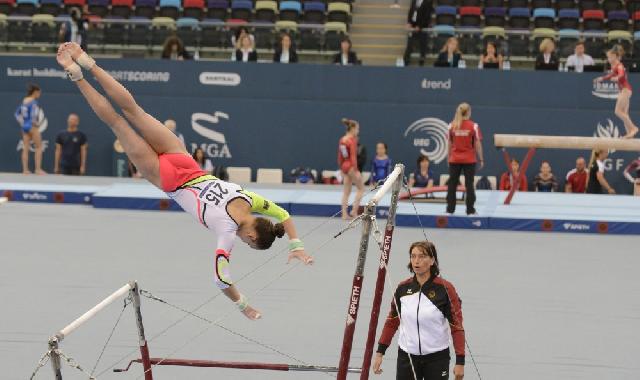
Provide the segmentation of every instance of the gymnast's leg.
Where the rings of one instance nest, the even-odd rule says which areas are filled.
[[[107,99],[98,92],[92,85],[82,78],[82,73],[80,67],[73,61],[68,53],[62,49],[60,49],[57,56],[58,63],[62,66],[76,84],[90,106],[99,118],[110,127],[122,145],[129,158],[147,180],[159,188],[161,187],[158,155],[151,146],[140,137],[129,125],[126,120],[115,111]]]

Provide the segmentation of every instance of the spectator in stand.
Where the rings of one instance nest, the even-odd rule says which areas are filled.
[[[574,54],[569,56],[566,63],[567,68],[570,70],[581,73],[584,71],[584,66],[591,66],[595,65],[593,58],[589,55],[585,53],[585,47],[583,41],[579,41],[575,47]]]
[[[586,162],[584,157],[578,157],[576,161],[576,167],[568,172],[566,177],[565,192],[570,193],[585,193],[589,175],[586,169]]]
[[[87,32],[89,28],[88,20],[84,18],[81,9],[77,7],[74,7],[69,10],[70,20],[63,22],[62,21],[59,32],[59,42],[74,42],[79,44],[83,50],[87,51]]]
[[[541,43],[539,47],[539,53],[536,58],[535,67],[536,70],[546,70],[550,71],[554,70],[557,71],[559,67],[559,60],[555,52],[555,45],[554,41],[550,38],[545,38]]]
[[[629,181],[634,185],[634,195],[640,195],[640,157],[633,161],[625,168],[624,173],[625,178]],[[635,179],[634,177],[635,174]]]
[[[534,191],[539,192],[558,192],[558,182],[555,176],[552,171],[549,161],[543,161],[540,168],[540,172],[535,176],[533,183]]]
[[[503,173],[500,180],[499,190],[507,191],[511,190],[516,178],[520,175],[519,170],[520,168],[518,160],[512,158],[511,163],[511,171]],[[523,174],[517,187],[518,191],[528,191],[528,187],[526,178]]]
[[[249,37],[254,45],[255,43],[255,38],[253,34],[251,34],[247,28],[243,26],[243,27],[238,28],[231,38],[231,45],[237,49],[241,48],[240,47],[240,37],[244,36],[245,35],[249,36]]]
[[[86,164],[88,149],[87,139],[85,134],[78,130],[79,118],[77,114],[72,113],[68,117],[66,131],[60,132],[56,138],[56,146],[54,162],[54,170],[56,174],[73,175],[84,175],[86,172]]]
[[[295,49],[292,45],[292,41],[290,35],[284,32],[281,37],[280,44],[276,49],[274,55],[273,62],[280,63],[298,63],[298,58],[297,53]]]
[[[382,181],[391,173],[392,165],[391,160],[388,155],[388,147],[386,143],[382,142],[378,142],[376,145],[376,155],[372,161],[371,167],[371,171],[370,184],[375,186]]]
[[[586,192],[590,194],[601,194],[605,191],[610,194],[615,194],[615,190],[610,186],[604,175],[604,170],[605,168],[604,161],[608,156],[608,150],[593,150],[589,168],[589,178]]]
[[[188,60],[192,59],[190,53],[186,50],[182,41],[179,37],[175,36],[169,36],[165,41],[163,46],[162,59],[181,60]]]
[[[442,48],[435,63],[435,66],[440,67],[452,67],[457,68],[459,62],[461,58],[461,52],[459,49],[459,40],[455,37],[450,37],[446,42]]]
[[[198,164],[200,168],[201,169],[211,174],[214,168],[210,159],[205,156],[204,150],[200,148],[196,148],[192,156],[193,158]]]
[[[404,54],[404,62],[405,66],[409,66],[411,61],[411,56],[416,42],[418,43],[420,56],[419,63],[420,67],[424,65],[427,48],[427,43],[428,33],[423,29],[427,29],[432,16],[433,8],[433,0],[411,0],[411,4],[408,15],[407,23],[407,27],[409,31],[407,45]]]
[[[412,173],[409,179],[409,187],[432,188],[434,183],[432,170],[430,168],[430,162],[427,156],[422,155],[417,158],[417,166],[416,170]]]
[[[483,52],[480,58],[479,64],[479,68],[490,69],[502,69],[503,61],[503,56],[498,51],[495,43],[491,41],[488,41]]]
[[[239,62],[257,62],[258,58],[255,50],[255,46],[249,35],[245,34],[240,36],[238,41],[239,47],[235,52],[234,61]]]
[[[29,167],[29,153],[31,149],[31,142],[34,143],[35,152],[34,156],[35,164],[35,173],[42,175],[47,173],[42,168],[42,157],[43,153],[42,138],[40,131],[39,122],[42,112],[38,102],[42,92],[39,86],[35,84],[29,84],[27,88],[27,95],[22,101],[16,110],[14,116],[21,128],[23,145],[21,156],[23,174],[31,174]]]
[[[343,65],[341,66],[350,65],[355,65],[360,64],[356,53],[352,51],[352,45],[351,41],[348,37],[344,37],[341,42],[340,48],[340,52],[335,55],[333,60],[334,64]]]

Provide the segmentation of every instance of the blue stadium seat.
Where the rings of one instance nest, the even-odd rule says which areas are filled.
[[[198,45],[199,25],[199,21],[195,18],[190,18],[185,17],[179,18],[176,22],[176,34],[183,42],[185,46],[189,46],[193,47]]]
[[[326,14],[326,7],[324,3],[317,1],[313,1],[309,2],[305,2],[303,8],[304,12],[303,17],[303,22],[310,24],[323,24],[326,19],[325,12]]]
[[[231,4],[231,18],[233,19],[249,21],[251,18],[253,7],[253,3],[249,0],[233,0]]]
[[[220,20],[224,21],[228,18],[228,14],[229,4],[228,0],[207,0],[207,19],[212,20]]]
[[[558,25],[557,25],[559,29],[580,29],[580,13],[578,9],[561,9],[558,13]]]
[[[607,27],[609,31],[619,30],[624,31],[629,31],[629,13],[625,10],[613,10],[607,13]]]
[[[228,40],[227,35],[224,29],[224,25],[222,21],[218,19],[204,19],[200,25],[201,30],[200,35],[200,46],[205,47],[216,48],[228,45]]]
[[[37,12],[41,14],[46,14],[50,15],[55,16],[59,15],[62,9],[62,0],[40,0],[40,6]]]
[[[555,28],[555,21],[556,13],[554,9],[550,8],[538,8],[533,10],[534,26],[536,28],[547,28],[551,29]]]
[[[505,27],[506,23],[506,12],[505,8],[501,7],[488,7],[484,9],[485,26],[490,27],[492,26],[497,27]]]
[[[531,16],[529,8],[509,8],[509,26],[514,29],[530,29],[530,18]]]
[[[171,18],[175,20],[179,17],[181,8],[181,0],[160,0],[159,7],[159,14],[158,12],[159,17],[167,17]]]
[[[435,21],[436,25],[455,25],[457,16],[457,11],[456,7],[452,6],[437,6],[435,9]]]
[[[19,15],[23,15],[32,16],[36,11],[38,7],[38,1],[36,0],[17,0],[16,3],[16,7],[14,13]]]
[[[107,16],[109,12],[109,0],[88,0],[88,9],[90,14],[103,18]]]
[[[579,30],[573,29],[561,29],[558,33],[559,40],[558,43],[558,52],[561,57],[566,57],[573,54],[576,43],[580,40],[580,34]]]
[[[156,0],[135,0],[135,11],[134,13],[136,17],[140,17],[150,19],[155,17],[157,3]]]
[[[279,19],[282,21],[291,21],[298,22],[299,19],[302,12],[302,6],[300,2],[296,1],[283,1],[280,3],[279,14]]]

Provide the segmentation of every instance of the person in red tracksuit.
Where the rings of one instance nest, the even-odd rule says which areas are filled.
[[[409,270],[415,275],[400,283],[396,289],[389,313],[379,340],[379,345],[373,364],[374,373],[381,374],[383,357],[395,333],[399,330],[396,380],[424,380],[449,379],[450,363],[449,338],[451,333],[455,354],[454,379],[461,380],[464,376],[465,352],[465,334],[460,299],[453,285],[439,276],[437,252],[433,243],[428,241],[420,241],[412,244],[409,251],[410,255]]]
[[[344,190],[341,204],[342,216],[343,219],[354,218],[358,216],[360,202],[364,193],[364,185],[361,173],[358,168],[357,161],[357,152],[359,128],[359,124],[356,120],[342,119],[343,124],[347,127],[346,133],[339,141],[337,158],[338,164],[343,176]],[[357,189],[355,198],[352,207],[351,215],[347,214],[348,203],[353,184],[355,184]]]
[[[607,80],[617,82],[619,93],[616,103],[615,110],[615,114],[623,121],[627,134],[622,138],[632,138],[637,134],[639,129],[632,121],[629,115],[629,111],[630,99],[632,95],[632,88],[629,83],[626,70],[621,60],[624,55],[624,50],[621,45],[616,45],[607,52],[607,59],[611,66],[611,72],[607,75],[593,79],[596,83]]]
[[[471,107],[468,103],[463,103],[458,106],[453,120],[449,126],[449,176],[447,196],[447,207],[446,212],[452,215],[455,211],[456,203],[456,191],[459,181],[460,175],[463,173],[465,177],[466,197],[466,211],[467,215],[472,215],[476,214],[475,205],[476,198],[474,184],[477,160],[476,155],[479,159],[481,170],[484,164],[482,145],[481,142],[482,136],[478,125],[470,119],[471,113]]]

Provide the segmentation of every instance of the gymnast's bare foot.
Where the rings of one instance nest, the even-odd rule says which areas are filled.
[[[635,128],[630,129],[628,133],[624,136],[622,137],[625,139],[630,139],[634,137],[638,133],[639,129],[637,127],[633,127]]]

